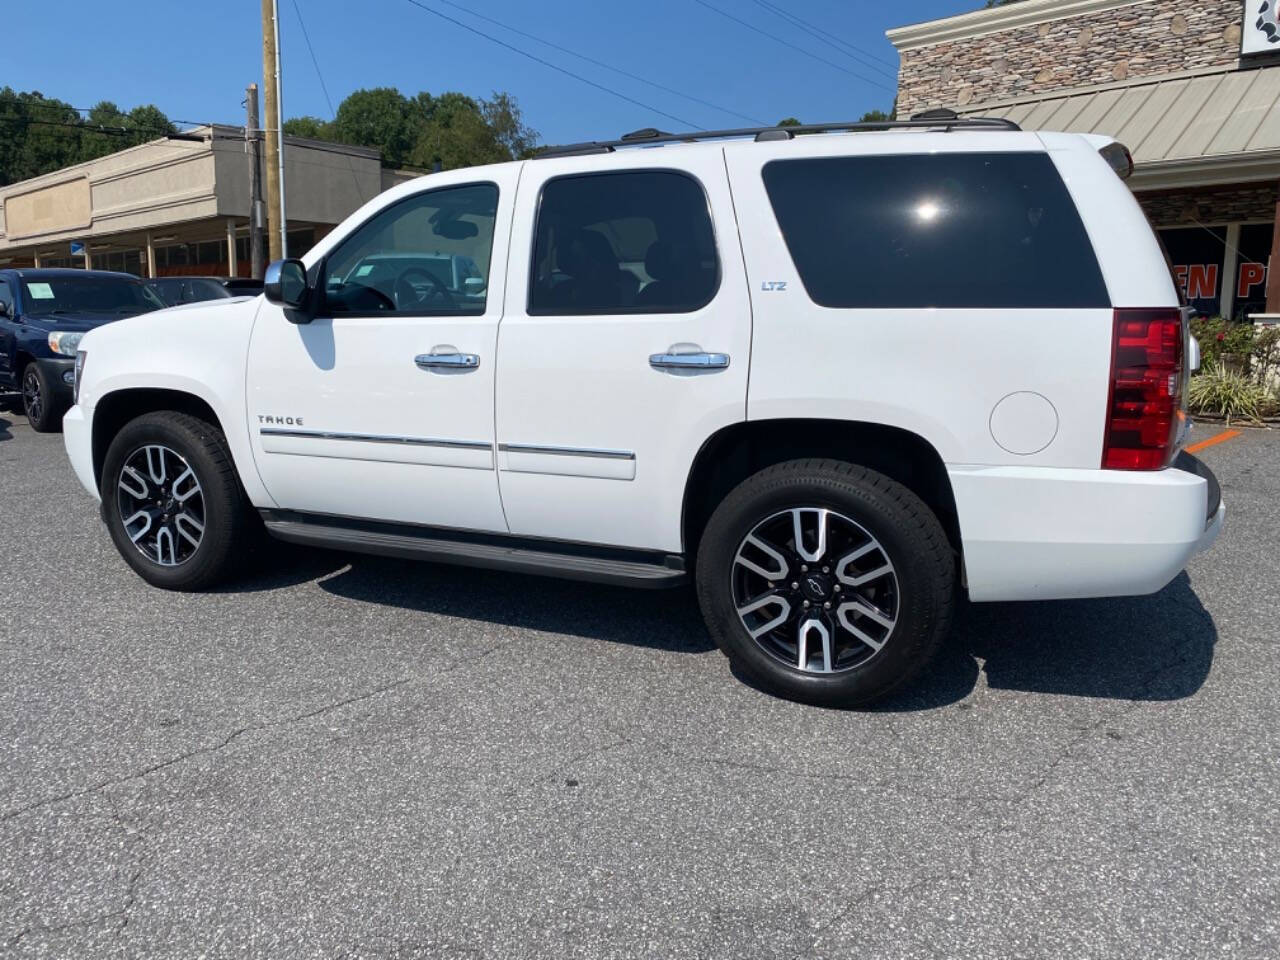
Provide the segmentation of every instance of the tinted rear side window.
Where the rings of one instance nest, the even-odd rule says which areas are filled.
[[[707,198],[700,183],[685,174],[669,171],[630,171],[557,178],[545,184],[539,209],[528,313],[550,315],[690,312],[701,308],[712,300],[719,285],[719,265]]]
[[[1111,305],[1094,252],[1075,206],[1047,154],[951,154],[798,159],[770,162],[763,170],[764,183],[791,256],[809,295],[820,306],[838,308],[1085,308]]]

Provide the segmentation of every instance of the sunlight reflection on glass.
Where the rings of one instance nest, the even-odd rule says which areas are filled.
[[[924,201],[917,206],[915,212],[918,219],[924,223],[930,223],[936,220],[942,214],[942,209],[940,205],[933,201]]]

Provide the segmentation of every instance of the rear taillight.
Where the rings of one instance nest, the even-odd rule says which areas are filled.
[[[1184,378],[1184,340],[1182,314],[1177,308],[1162,309],[1116,309],[1114,317],[1112,373],[1102,460],[1103,469],[1132,470],[1156,470],[1167,466],[1173,458],[1182,415],[1181,407]]]

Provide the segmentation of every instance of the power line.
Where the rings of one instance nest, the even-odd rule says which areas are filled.
[[[292,0],[293,7],[296,15],[321,88],[330,112],[331,118],[336,122],[336,112],[329,94],[316,56],[297,0]],[[365,198],[354,165],[349,154],[345,154],[347,164],[352,176],[353,182],[357,195],[363,204]],[[284,132],[281,128],[280,135],[283,142]],[[282,152],[284,145],[282,141],[281,146]]]
[[[892,91],[894,89],[877,79],[873,79],[848,69],[843,66],[758,27],[751,23],[721,9],[704,0],[693,0],[698,4],[759,34],[855,78],[883,89]]]
[[[883,60],[830,34],[787,11],[766,0],[753,0],[756,4],[782,18],[792,25],[812,36],[843,55],[849,57],[862,65],[891,79],[896,79],[896,75],[885,69]]]
[[[99,134],[107,136],[134,138],[140,135],[160,138],[185,136],[177,132],[145,127],[111,127],[91,124],[83,121],[64,121],[42,120],[30,117],[12,116],[0,116],[0,123],[48,126],[62,128],[73,129],[83,133]]]
[[[724,113],[729,114],[756,124],[765,125],[763,121],[682,91],[656,82],[558,44],[508,25],[499,20],[471,10],[464,6],[451,0],[435,0],[440,3],[459,10],[476,18],[498,26],[510,32],[620,75],[663,91]]]
[[[0,110],[7,109],[14,113],[18,113],[36,110],[54,111],[64,115],[68,111],[85,116],[84,123],[89,125],[88,115],[96,108],[87,108],[46,101],[25,101],[14,99],[0,101]],[[199,121],[168,117],[164,117],[170,124],[186,126],[210,126],[217,125],[242,127],[242,124],[222,123],[215,121]],[[119,128],[122,129],[137,129],[154,130],[160,128],[139,126],[132,128]],[[122,113],[118,115],[127,120],[127,114]]]
[[[318,81],[330,112],[331,118],[336,119],[336,113],[326,85],[316,56],[300,9],[297,0],[292,0],[293,8],[298,19],[302,34],[316,73]]]
[[[645,103],[526,51],[454,18],[417,0],[405,0],[410,4],[524,57],[627,102],[697,130],[705,129],[682,118]]]

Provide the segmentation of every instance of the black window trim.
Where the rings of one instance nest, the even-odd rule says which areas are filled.
[[[723,260],[712,205],[705,185],[700,178],[686,170],[674,167],[656,166],[584,171],[553,176],[544,181],[539,189],[529,250],[529,268],[526,284],[525,314],[529,316],[542,317],[619,316],[692,314],[705,309],[717,300],[723,284]],[[715,281],[705,302],[695,307],[678,310],[656,310],[643,306],[622,307],[604,311],[596,310],[567,311],[555,309],[534,309],[532,303],[535,280],[537,244],[546,188],[551,184],[561,180],[623,175],[635,173],[666,173],[679,175],[693,182],[702,194],[711,231],[716,272]]]
[[[487,284],[484,309],[477,313],[466,313],[454,310],[407,311],[393,310],[370,312],[335,313],[327,308],[326,286],[329,262],[334,253],[350,238],[374,220],[391,210],[431,194],[461,188],[491,186],[498,192],[495,207],[493,237],[490,243],[488,268],[490,285],[492,280],[493,251],[499,232],[500,209],[503,195],[501,186],[491,178],[437,186],[413,192],[373,212],[357,226],[348,231],[314,266],[313,295],[319,297],[315,317],[327,319],[345,318],[358,319],[377,319],[391,317],[417,318],[422,317],[456,317],[481,318],[488,314],[491,301]]]
[[[883,153],[825,154],[794,157],[775,157],[764,162],[760,169],[761,184],[789,261],[811,307],[834,312],[848,312],[854,310],[871,310],[876,311],[933,309],[946,311],[955,310],[1093,310],[1112,309],[1113,301],[1111,291],[1083,214],[1064,178],[1048,152],[1043,150],[983,150],[950,150],[936,152],[943,156],[996,156],[1035,155],[1047,157],[1067,196],[1089,243],[1089,253],[1097,268],[1099,281],[1106,301],[1104,305],[1085,307],[962,307],[940,306],[934,307],[876,306],[832,306],[819,302],[812,294],[794,257],[769,193],[765,175],[770,167],[811,160],[830,160],[889,159],[897,157],[919,157],[921,153],[906,151]]]

